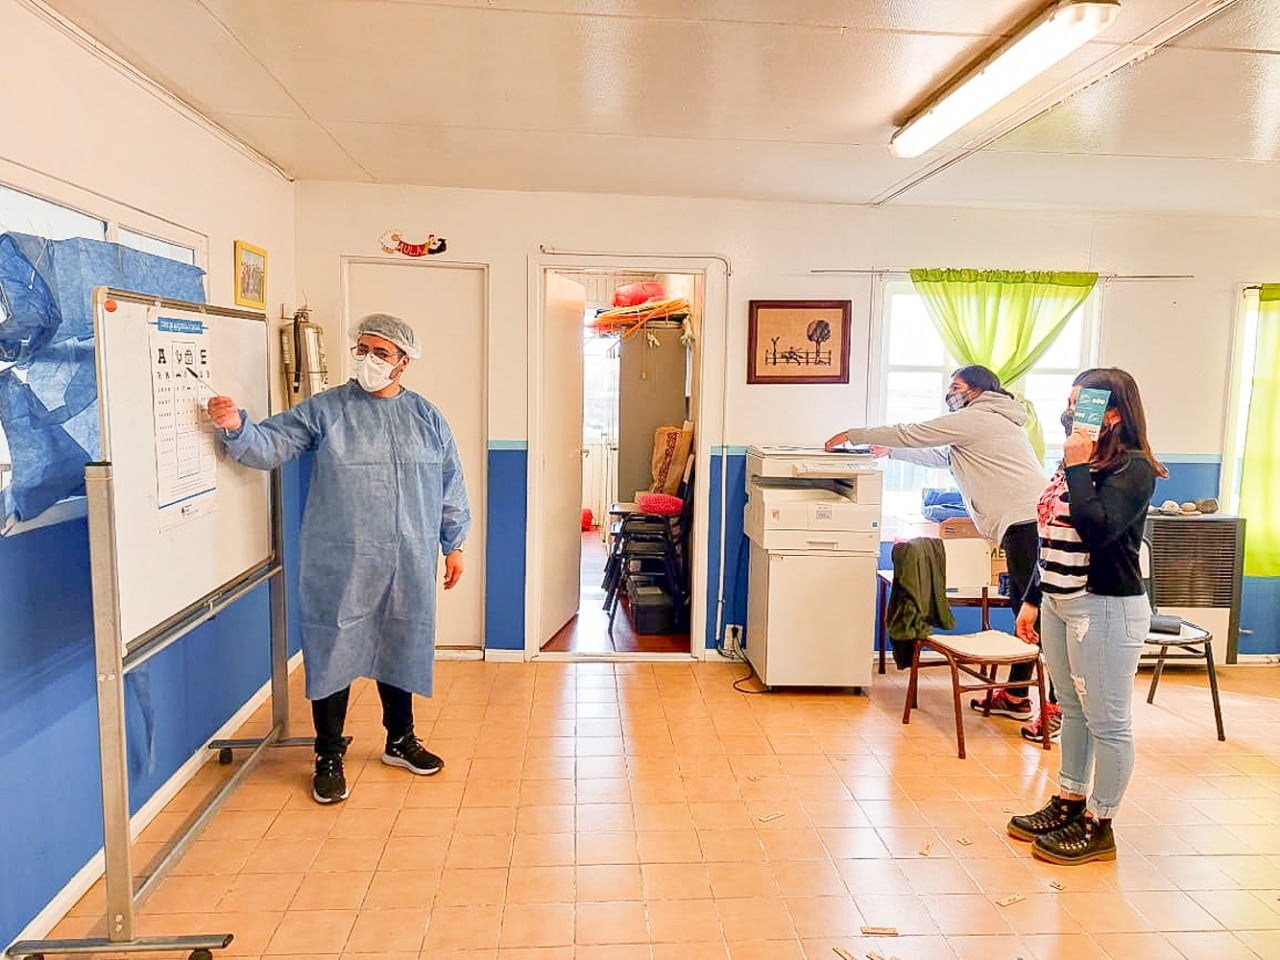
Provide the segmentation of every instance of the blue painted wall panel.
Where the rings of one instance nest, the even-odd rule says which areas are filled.
[[[1238,639],[1238,654],[1280,654],[1280,578],[1245,577],[1243,581],[1240,625],[1241,633]]]
[[[728,505],[724,526],[724,568],[725,572],[724,613],[721,624],[735,623],[744,626],[744,642],[747,611],[747,591],[749,568],[749,544],[743,531],[743,513],[746,503],[746,455],[729,447],[729,452],[713,450],[710,466],[709,527],[707,568],[707,609],[705,643],[706,649],[716,649],[720,639],[716,634],[718,587],[721,581],[721,512],[722,480],[728,480],[723,492]]]
[[[83,519],[0,540],[0,720],[0,844],[6,871],[0,887],[0,943],[10,942],[102,846],[102,829],[87,522]],[[269,677],[269,603],[265,584],[132,673],[126,682],[126,717],[132,809],[136,811]],[[306,463],[284,467],[285,557],[290,592],[296,591],[298,533],[306,471]],[[296,618],[290,617],[290,647],[298,649]]]
[[[522,442],[491,443],[488,452],[488,477],[487,538],[485,560],[485,648],[497,650],[523,650],[525,643],[527,493],[527,450]]]
[[[1219,462],[1191,461],[1181,461],[1171,456],[1165,464],[1170,474],[1168,478],[1158,478],[1152,501],[1157,504],[1170,499],[1180,503],[1218,496],[1221,469]]]

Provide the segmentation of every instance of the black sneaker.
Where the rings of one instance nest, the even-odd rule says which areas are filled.
[[[339,802],[348,798],[348,790],[344,773],[343,758],[339,755],[316,755],[315,770],[313,781],[313,797],[317,803],[326,804]]]
[[[1031,841],[1065,827],[1084,816],[1085,801],[1066,801],[1056,794],[1038,811],[1025,815],[1016,815],[1011,818],[1007,826],[1007,834],[1016,839]]]
[[[388,741],[382,758],[384,764],[402,767],[417,775],[432,775],[437,773],[444,767],[444,761],[438,756],[427,750],[416,736],[410,733],[395,741]]]
[[[1060,829],[1036,838],[1032,846],[1032,855],[1038,859],[1060,865],[1073,865],[1096,861],[1108,861],[1116,859],[1116,844],[1110,821],[1101,821],[1091,817],[1079,817]]]

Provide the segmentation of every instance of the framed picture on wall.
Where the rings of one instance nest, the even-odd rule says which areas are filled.
[[[751,384],[794,384],[849,383],[851,301],[785,300],[750,300],[749,310],[747,382]]]
[[[242,241],[235,241],[235,303],[240,306],[266,310],[267,259],[267,251]]]

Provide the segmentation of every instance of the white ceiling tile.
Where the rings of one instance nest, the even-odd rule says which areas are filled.
[[[1027,0],[989,0],[979,3],[948,0],[750,0],[324,0],[328,3],[370,8],[384,3],[389,6],[447,8],[495,16],[517,13],[572,19],[594,18],[642,21],[665,20],[689,23],[737,23],[838,30],[931,32],[982,35],[997,31],[1022,18],[1028,8]],[[209,7],[227,13],[255,5],[255,0],[203,0]],[[1130,0],[1141,5],[1153,0]],[[279,15],[269,11],[260,11],[267,16]]]
[[[1109,78],[1056,109],[1029,122],[994,145],[997,150],[1113,155],[1185,157],[1280,161],[1280,56],[1265,54],[1237,54],[1172,47]]]
[[[734,197],[858,203],[867,201],[901,173],[901,162],[879,148],[802,144],[687,141],[588,135],[534,134],[464,129],[439,131],[389,125],[335,124],[331,129],[353,156],[381,182],[454,185],[483,188]]]
[[[1280,52],[1280,9],[1275,0],[1238,0],[1225,13],[1203,24],[1177,41],[1178,46]]]
[[[58,0],[50,6],[196,109],[211,117],[224,111],[283,117],[303,115],[283,87],[231,36],[219,28],[200,5],[189,0]]]
[[[1008,153],[987,151],[937,175],[910,192],[903,200],[910,204],[1083,209],[1126,212],[1209,213],[1249,216],[1280,216],[1280,181],[1272,164],[1237,161],[1147,157],[1098,157]]]
[[[329,121],[471,125],[497,129],[589,131],[661,136],[737,137],[844,142],[884,141],[884,125],[908,102],[938,79],[938,66],[969,56],[973,38],[916,34],[884,35],[736,22],[693,23],[600,17],[556,17],[516,11],[499,15],[464,8],[307,0],[306,9],[322,9],[324,16],[302,16],[302,0],[272,3],[273,17],[293,6],[296,20],[288,31],[256,23],[262,11],[230,4],[235,31],[297,96],[312,117]]]
[[[291,178],[369,182],[374,179],[370,172],[361,167],[331,134],[314,121],[237,115],[224,115],[219,119],[229,131],[265,155],[272,158]]]
[[[895,160],[886,149],[891,131],[922,101],[1046,0],[466,0],[45,0],[56,10],[297,177],[526,189],[867,202],[924,170],[928,161]],[[1260,186],[1264,200],[1280,156],[1280,57],[1249,52],[1280,48],[1279,0],[1236,0],[1214,19],[1135,67],[1125,69],[902,195],[903,202],[1098,205],[1110,194],[1093,189],[1095,173],[1105,161],[1123,209],[1242,203],[1224,176]],[[1206,0],[1124,0],[1121,16],[1107,33],[931,153],[940,160],[991,129],[992,124],[1167,20],[1203,6]],[[1136,174],[1149,157],[1169,158],[1173,165],[1152,162],[1153,177]]]

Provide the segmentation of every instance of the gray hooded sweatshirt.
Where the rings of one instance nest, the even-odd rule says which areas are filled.
[[[990,391],[981,393],[964,408],[929,421],[874,427],[853,427],[848,432],[851,443],[886,446],[892,448],[891,458],[935,468],[949,468],[976,527],[983,536],[999,545],[1009,525],[1036,520],[1036,503],[1048,480],[1022,427],[1028,416],[1020,403],[1000,393]]]

